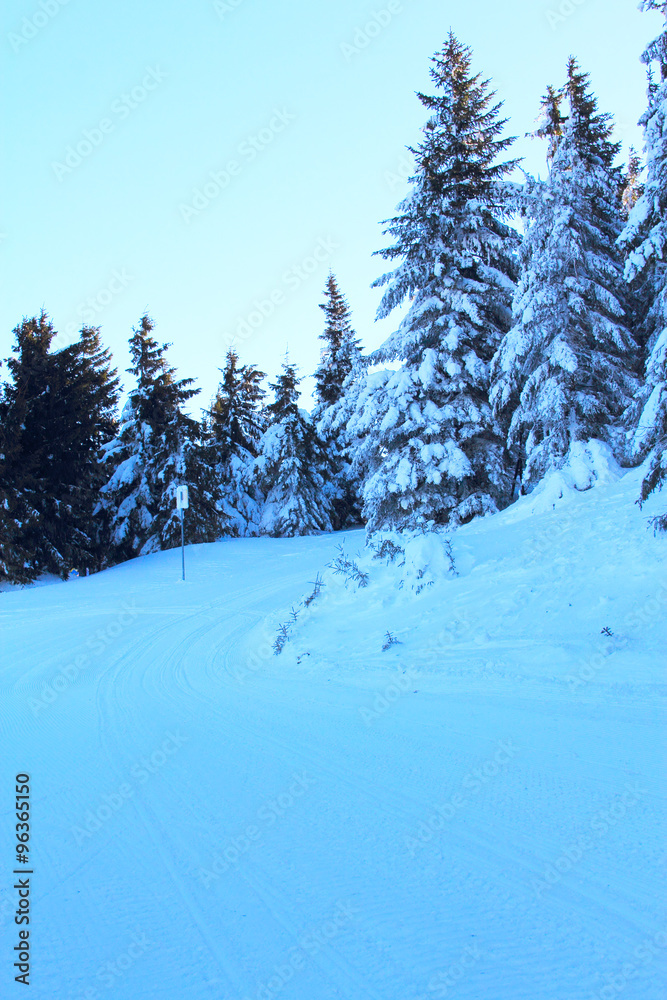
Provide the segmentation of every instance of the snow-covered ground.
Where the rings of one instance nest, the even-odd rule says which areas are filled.
[[[667,996],[664,689],[667,604],[667,543],[646,531],[646,516],[635,505],[639,471],[581,493],[555,483],[504,512],[461,529],[454,542],[458,577],[441,576],[442,552],[416,542],[412,566],[402,568],[360,556],[369,584],[360,590],[324,569],[343,537],[234,540],[187,550],[188,581],[181,584],[179,550],[142,558],[93,577],[0,595],[3,756],[2,858],[13,863],[13,775],[29,771],[33,790],[32,987],[35,1000],[367,1000],[426,1000],[443,996],[483,1000],[656,1000]],[[0,903],[4,996],[12,996],[15,892],[5,878]],[[319,571],[326,584],[320,597],[300,612],[280,657],[270,651],[278,627],[309,591]],[[353,531],[343,544],[350,557],[363,548],[363,534]],[[383,651],[389,631],[398,641]]]

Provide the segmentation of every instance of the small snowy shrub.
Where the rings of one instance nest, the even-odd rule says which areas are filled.
[[[355,583],[358,588],[364,588],[368,585],[369,579],[369,574],[361,569],[355,561],[346,557],[342,544],[338,546],[339,555],[327,566],[332,569],[334,573],[344,576],[347,581]]]
[[[396,644],[400,644],[402,642],[394,634],[389,631],[385,632],[385,639],[382,646],[382,650],[384,651],[388,650],[391,646]]]

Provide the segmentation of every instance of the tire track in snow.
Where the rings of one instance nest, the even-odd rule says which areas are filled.
[[[134,809],[184,906],[219,971],[231,988],[238,992],[240,980],[238,968],[230,961],[217,944],[214,933],[204,920],[193,896],[186,888],[184,876],[175,865],[166,844],[167,838],[163,827],[157,820],[147,803],[135,794],[132,799]],[[127,713],[121,710],[118,698],[123,689],[118,683],[122,671],[127,672],[127,661],[131,657],[125,656],[118,659],[105,673],[98,684],[97,700],[100,741],[110,765],[119,781],[123,781],[123,773],[117,763],[119,752],[117,734],[124,731],[123,724],[127,718]],[[155,646],[155,640],[176,627],[184,624],[183,619],[168,623],[146,638],[142,646],[141,654]],[[191,644],[197,636],[202,636],[216,627],[217,623],[208,620],[193,633],[189,631],[176,648],[179,652]],[[202,617],[201,611],[189,617],[185,622]],[[131,659],[136,662],[138,652],[134,649]]]
[[[116,760],[123,756],[118,739],[118,734],[126,732],[129,710],[120,706],[122,698],[131,694],[128,682],[140,683],[147,691],[146,678],[154,665],[149,659],[142,674],[138,673],[140,662],[154,647],[161,648],[165,634],[193,623],[203,617],[205,621],[195,629],[187,632],[170,652],[160,671],[159,684],[160,691],[170,693],[168,680],[180,679],[178,687],[181,694],[188,694],[189,690],[180,668],[184,653],[195,646],[197,642],[226,622],[245,612],[245,606],[235,607],[241,599],[248,597],[256,599],[281,592],[285,584],[283,580],[279,589],[272,583],[260,588],[254,587],[238,592],[231,598],[225,596],[202,607],[192,615],[179,617],[176,621],[168,622],[149,634],[130,651],[115,658],[98,680],[96,698],[100,744],[112,770],[122,781],[122,774]],[[240,974],[218,947],[211,929],[202,918],[200,909],[184,885],[183,865],[178,869],[167,847],[167,837],[147,803],[133,796],[134,807],[185,906],[221,973],[237,988]],[[222,618],[216,617],[216,611],[224,606],[226,613]],[[246,626],[240,626],[243,633],[253,627],[252,619]],[[182,700],[175,694],[170,697],[182,708]],[[248,616],[254,620],[256,616],[252,613]]]
[[[192,625],[203,616],[209,618],[217,607],[225,606],[225,616],[201,624],[183,635],[159,666],[159,672],[155,678],[155,664],[147,663],[140,675],[142,687],[149,691],[148,679],[165,700],[183,707],[183,696],[205,707],[207,712],[233,725],[235,735],[245,734],[261,745],[270,745],[280,750],[283,758],[289,757],[305,763],[322,777],[327,777],[376,802],[383,812],[398,820],[419,821],[433,806],[406,795],[397,804],[395,792],[382,786],[375,792],[350,776],[349,772],[335,766],[312,747],[284,739],[250,724],[247,715],[242,719],[223,709],[224,703],[199,687],[197,681],[214,681],[217,687],[231,689],[231,677],[226,685],[223,670],[228,672],[234,650],[262,618],[248,602],[239,607],[237,594],[235,601],[225,598],[189,617],[169,624],[159,631],[160,636],[168,629]],[[514,850],[499,850],[497,841],[484,836],[481,828],[468,822],[465,834],[452,831],[453,841],[447,847],[473,870],[487,869],[493,859],[509,866],[510,872],[521,871],[527,876],[541,877],[544,863],[533,851],[527,859],[524,845],[513,844]],[[567,916],[574,909],[573,898],[594,916],[598,916],[601,909],[613,914],[629,929],[640,931],[637,923],[616,907],[594,886],[584,890],[567,886],[563,881],[549,902]],[[270,887],[270,873],[259,876],[259,865],[246,865],[241,875],[263,902],[277,923],[293,935],[295,925],[290,916],[289,899]],[[238,618],[241,613],[249,619],[228,632],[216,643],[209,645],[208,653],[194,671],[187,663],[187,655],[199,645],[204,645],[212,632]],[[117,664],[115,694],[116,708],[127,722],[129,712],[121,702],[131,703],[131,681],[136,683],[137,675],[130,676],[123,664]],[[166,838],[161,837],[161,856],[176,886],[180,877],[173,851],[167,854]],[[282,592],[282,588],[271,586],[249,591],[254,600]],[[494,879],[500,878],[509,894],[516,895],[516,878],[494,872]],[[136,664],[137,669],[153,641],[149,637]],[[114,734],[123,730],[118,717],[117,724],[106,727]],[[210,929],[205,925],[199,928],[205,940],[211,937]],[[157,820],[146,813],[146,822],[157,826]],[[347,967],[341,970],[344,976],[351,975]],[[221,658],[223,662],[220,670],[214,669]],[[471,738],[477,734],[464,734]]]
[[[159,686],[166,694],[172,694],[164,682],[169,679],[176,680],[180,694],[187,694],[211,708],[210,702],[197,691],[182,668],[185,652],[193,649],[203,639],[222,624],[236,619],[239,613],[245,613],[250,621],[242,624],[225,637],[227,645],[237,634],[244,637],[254,626],[258,616],[238,609],[228,612],[224,618],[210,621],[210,608],[205,608],[198,614],[192,616],[185,621],[193,623],[204,614],[208,620],[185,635],[170,652],[167,660],[162,663],[159,676]],[[163,863],[193,919],[210,953],[225,976],[238,986],[238,970],[233,968],[216,946],[213,933],[201,917],[201,911],[191,894],[183,889],[183,878],[166,846],[167,837],[157,837],[158,822],[148,803],[134,798],[135,808]],[[120,707],[121,696],[130,694],[126,683],[120,683],[122,673],[124,682],[128,680],[127,657],[122,657],[114,665],[115,669],[112,675],[109,668],[104,694],[98,689],[98,714],[101,732],[115,735],[125,730],[126,713]],[[261,901],[274,921],[294,936],[297,932],[289,914],[287,901],[258,880],[258,876],[244,876],[245,881]],[[356,996],[360,988],[370,1000],[382,1000],[379,996],[362,983],[355,971],[339,956],[333,962],[339,982],[341,971],[345,978],[344,987],[349,987],[352,981]],[[314,962],[329,979],[332,974],[332,957],[324,958],[313,956]],[[154,639],[148,636],[139,655],[135,649],[133,660],[140,661],[142,655],[154,645]],[[282,591],[274,586],[261,587],[262,597]],[[150,665],[141,676],[142,687],[146,688],[146,677],[150,670]],[[173,626],[167,625],[158,631],[161,638]],[[255,736],[255,731],[244,725],[243,732]],[[227,713],[213,710],[217,716],[227,719]],[[182,699],[172,695],[172,699],[182,707]],[[120,711],[123,718],[112,718],[116,711]],[[107,745],[107,758],[115,765]],[[181,619],[173,625],[182,626],[185,622]],[[111,711],[110,691],[114,696]],[[140,675],[132,674],[135,683]],[[257,589],[252,590],[253,597],[257,597]],[[181,863],[180,871],[186,871]]]

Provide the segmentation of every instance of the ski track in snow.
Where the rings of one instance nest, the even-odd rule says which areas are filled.
[[[664,689],[655,651],[664,648],[666,608],[654,615],[581,686],[572,692],[564,680],[597,649],[599,622],[616,624],[662,586],[665,545],[648,539],[630,500],[637,484],[629,477],[574,498],[570,508],[526,518],[519,507],[461,530],[457,542],[461,576],[417,597],[393,591],[388,568],[372,570],[369,591],[349,592],[329,581],[324,598],[301,617],[282,656],[271,656],[267,644],[335,550],[339,537],[286,540],[241,540],[188,549],[188,582],[178,582],[180,552],[157,554],[88,579],[1,595],[3,720],[7,784],[22,769],[33,775],[32,995],[41,1000],[428,1000],[445,996],[476,1000],[577,1000],[618,995],[628,1000],[664,1000],[667,917],[664,906],[664,745],[660,728]],[[104,649],[90,653],[75,680],[35,713],[33,701],[96,633]],[[15,933],[8,889],[0,896],[0,924],[5,971]],[[362,713],[401,679],[400,694],[367,724]],[[13,816],[4,806],[0,846],[10,858]],[[637,800],[611,822],[609,812],[629,784]],[[380,653],[382,634],[399,629],[402,644]],[[584,550],[598,579],[589,585],[580,565]],[[563,862],[584,835],[589,844],[574,861]],[[513,747],[512,756],[493,767],[500,744]],[[540,549],[546,523],[562,525]],[[436,639],[455,619],[461,621],[448,641]],[[348,533],[347,545],[361,546],[360,534]],[[131,621],[110,630],[127,608]],[[134,958],[133,939],[146,943]]]

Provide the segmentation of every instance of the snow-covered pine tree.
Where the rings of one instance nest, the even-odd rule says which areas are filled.
[[[319,365],[314,375],[316,384],[315,388],[316,412],[337,402],[341,397],[343,384],[355,365],[360,355],[359,342],[352,327],[350,309],[346,299],[340,290],[335,276],[330,270],[324,291],[325,301],[319,305],[325,316],[325,329],[318,337],[324,342]]]
[[[223,493],[223,509],[226,515],[225,533],[236,536],[258,534],[261,499],[251,481],[253,463],[258,454],[259,443],[266,426],[262,406],[265,392],[261,385],[264,374],[252,365],[240,365],[238,354],[231,347],[227,352],[221,382],[205,418],[206,438],[211,448],[217,476]]]
[[[379,252],[388,259],[402,258],[396,270],[377,279],[375,286],[388,285],[377,314],[382,319],[407,298],[412,304],[398,329],[372,358],[377,361],[400,360],[402,368],[379,382],[376,406],[378,416],[365,448],[372,464],[364,489],[364,512],[370,533],[378,529],[415,528],[464,523],[508,503],[509,487],[503,441],[488,403],[488,366],[501,338],[510,328],[518,236],[507,223],[511,209],[511,188],[506,179],[517,161],[500,159],[514,140],[501,137],[505,124],[488,81],[471,73],[471,52],[450,33],[442,49],[431,60],[430,74],[437,91],[437,96],[417,95],[430,113],[419,148],[412,150],[417,165],[410,192],[385,231],[396,240],[393,246]]]
[[[202,445],[202,426],[183,412],[182,407],[201,390],[192,388],[193,378],[175,379],[175,370],[165,359],[168,344],[160,344],[152,337],[153,321],[145,314],[129,341],[132,364],[128,371],[135,376],[137,384],[124,407],[118,437],[104,450],[107,464],[113,471],[102,491],[100,513],[108,518],[111,538],[111,560],[122,560],[180,544],[180,519],[175,507],[176,486],[186,484],[190,488],[190,506],[185,517],[185,538],[188,543],[214,541],[222,534],[221,496],[210,451]]]
[[[15,578],[31,579],[45,571],[66,577],[74,567],[80,572],[99,568],[101,541],[94,512],[102,479],[97,456],[100,446],[113,435],[119,385],[109,352],[103,348],[98,329],[84,327],[77,342],[57,352],[49,351],[55,332],[45,313],[16,327],[16,356],[8,361],[11,380],[6,386],[3,404],[3,435],[5,442],[2,479],[8,505],[4,515],[15,523],[13,529],[8,525],[15,549],[12,559]]]
[[[346,424],[336,419],[343,394],[349,391],[353,380],[350,376],[359,370],[361,355],[359,343],[351,323],[351,314],[346,298],[341,292],[334,274],[330,270],[324,292],[325,301],[319,305],[325,315],[325,329],[319,336],[324,342],[319,365],[315,373],[315,405],[312,417],[318,435],[329,455],[334,472],[329,486],[334,530],[358,522],[361,511],[359,488],[351,470],[352,446]]]
[[[331,463],[310,419],[299,407],[299,378],[296,366],[286,358],[276,382],[269,384],[275,395],[274,402],[266,407],[271,422],[260,440],[258,457],[255,462],[253,479],[264,498],[259,533],[276,537],[306,535],[332,530],[332,509],[329,497],[328,484],[333,473]]]
[[[627,249],[626,278],[638,291],[643,308],[639,333],[647,351],[645,380],[629,413],[633,434],[631,445],[632,458],[640,460],[651,454],[649,468],[641,488],[640,503],[644,502],[654,490],[663,486],[667,476],[667,2],[663,0],[643,0],[642,9],[659,11],[665,19],[665,28],[660,36],[649,45],[641,57],[649,70],[648,108],[640,120],[644,128],[647,171],[645,189],[632,211],[620,239],[621,245]],[[656,529],[667,530],[667,513],[655,521]],[[660,80],[655,79],[651,69],[656,63]]]
[[[317,425],[318,434],[321,439],[333,438],[344,441],[348,465],[344,475],[352,487],[353,495],[358,498],[359,517],[363,521],[363,486],[376,466],[375,437],[381,417],[377,410],[384,396],[384,389],[387,381],[393,374],[393,370],[372,365],[371,358],[360,353],[343,385],[340,398],[327,409]]]
[[[346,474],[359,498],[360,520],[364,523],[364,503],[363,498],[364,486],[370,479],[378,464],[376,445],[380,432],[380,424],[387,406],[386,384],[395,374],[395,369],[373,365],[370,357],[361,356],[344,384],[344,391],[337,403],[327,410],[325,423],[320,424],[325,434],[328,426],[333,434],[340,433],[346,442],[349,464]]]
[[[596,455],[611,445],[619,459],[625,450],[619,421],[636,388],[636,344],[628,327],[632,306],[622,276],[623,262],[615,243],[621,228],[621,172],[613,166],[619,147],[612,140],[611,116],[597,112],[597,101],[588,88],[588,79],[572,57],[568,62],[567,83],[559,94],[551,87],[543,101],[543,122],[538,134],[549,139],[550,174],[546,183],[528,178],[521,201],[527,229],[520,253],[521,276],[514,303],[514,325],[505,337],[493,362],[491,397],[497,417],[508,431],[508,444],[518,451],[523,490],[531,488],[549,471],[565,464],[572,446],[583,447],[594,438],[604,443],[593,447]],[[566,99],[569,113],[563,116],[561,106]]]

